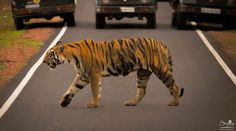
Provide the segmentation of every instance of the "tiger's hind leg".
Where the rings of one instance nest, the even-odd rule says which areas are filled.
[[[141,69],[137,71],[137,79],[138,77],[137,83],[137,87],[136,94],[134,98],[130,100],[125,102],[125,104],[124,102],[125,106],[135,106],[142,100],[146,93],[146,89],[147,83],[152,73],[150,71]]]
[[[183,94],[183,89],[180,90],[176,83],[175,82],[174,77],[173,79],[172,71],[167,67],[165,68],[164,68],[158,71],[159,70],[154,71],[154,73],[161,81],[162,79],[162,81],[169,90],[172,97],[170,101],[168,102],[168,106],[178,106],[179,104],[179,99]]]
[[[80,75],[77,75],[75,79],[71,85],[64,94],[60,102],[61,106],[64,107],[65,107],[70,104],[71,101],[74,96],[77,92],[81,90],[86,86],[89,84],[89,79],[85,77],[81,77]]]
[[[183,88],[180,90],[178,86],[177,86],[175,82],[172,86],[171,84],[171,87],[169,89],[172,96],[171,100],[168,102],[168,106],[178,106],[179,104],[179,99],[182,95],[183,91]]]

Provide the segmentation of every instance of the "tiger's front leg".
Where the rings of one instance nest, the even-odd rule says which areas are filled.
[[[146,91],[147,83],[150,77],[151,73],[150,71],[141,69],[139,71],[138,69],[137,76],[138,80],[137,81],[137,89],[135,97],[133,99],[129,100],[124,103],[126,107],[127,106],[135,106],[142,100],[146,93]]]
[[[82,77],[79,75],[77,75],[75,79],[72,83],[70,87],[68,89],[64,94],[60,102],[61,106],[64,107],[65,107],[70,104],[71,101],[75,94],[89,84],[89,79],[86,77]]]
[[[96,108],[98,107],[101,96],[101,75],[102,74],[98,73],[93,72],[95,73],[90,74],[91,90],[92,94],[92,98],[90,102],[86,105],[86,107],[91,108]]]

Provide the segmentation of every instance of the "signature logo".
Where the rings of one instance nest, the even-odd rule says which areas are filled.
[[[226,120],[221,120],[219,123],[219,130],[229,131],[233,131],[234,129],[234,122],[232,120],[224,121]]]

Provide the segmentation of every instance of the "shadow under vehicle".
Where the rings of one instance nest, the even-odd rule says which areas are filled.
[[[193,21],[200,22],[208,22],[212,23],[223,24],[224,29],[225,28],[230,28],[235,26],[236,24],[236,0],[170,0],[170,4],[174,10],[172,14],[172,22],[171,22],[174,27],[175,25],[177,29],[185,29],[187,24],[187,22]]]
[[[155,28],[156,24],[156,16],[157,4],[156,0],[96,0],[96,29],[103,28],[106,23],[106,17],[108,20],[112,20],[114,17],[116,20],[120,20],[125,17],[131,18],[136,17],[138,17],[139,20],[143,20],[144,16],[147,20],[147,24],[149,28]]]
[[[16,29],[18,30],[24,28],[24,22],[26,22],[30,20],[28,19],[35,18],[45,18],[48,20],[52,19],[55,16],[59,16],[64,19],[65,23],[67,23],[67,26],[75,26],[75,20],[74,16],[75,8],[75,1],[73,0],[12,0],[11,6],[12,10],[13,17]]]

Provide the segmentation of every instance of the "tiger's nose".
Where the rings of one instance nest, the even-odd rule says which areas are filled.
[[[43,60],[44,65],[45,64],[48,64],[46,60]]]

